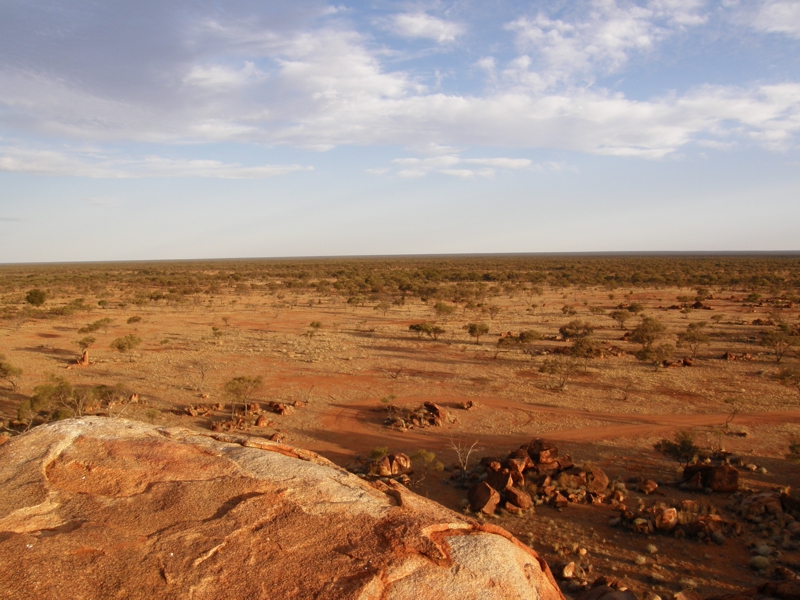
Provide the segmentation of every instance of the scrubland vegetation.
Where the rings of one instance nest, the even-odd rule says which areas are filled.
[[[314,450],[345,466],[360,456],[385,470],[406,455],[409,487],[460,511],[467,477],[482,456],[505,453],[538,437],[550,438],[592,468],[601,467],[619,482],[645,474],[668,489],[678,467],[704,457],[735,456],[745,465],[744,486],[757,491],[800,484],[795,462],[800,436],[800,256],[522,256],[230,261],[0,266],[0,422],[7,437],[52,420],[94,414],[263,436]],[[608,514],[573,506],[561,512],[544,506],[517,514],[500,510],[491,517],[523,539],[537,539],[535,548],[553,562],[574,560],[666,588],[688,578],[718,591],[751,584],[756,574],[746,568],[733,577],[725,561],[746,565],[746,544],[720,546],[701,575],[685,557],[686,542],[658,541],[663,552],[640,563],[645,544],[607,527]],[[791,539],[779,551],[800,561]],[[609,552],[624,539],[631,551]],[[573,544],[589,553],[570,558]]]

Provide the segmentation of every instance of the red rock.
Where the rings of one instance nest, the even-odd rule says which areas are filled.
[[[372,471],[377,475],[381,477],[391,477],[392,473],[391,462],[388,456],[383,456],[383,457],[374,461],[372,467]]]
[[[663,508],[656,509],[654,520],[656,529],[663,531],[671,531],[678,523],[678,514],[676,509],[671,507],[667,508]]]
[[[609,484],[609,480],[605,473],[602,470],[595,468],[588,470],[586,477],[587,481],[586,489],[594,493],[603,493],[607,488]]]
[[[655,481],[651,480],[645,480],[640,483],[638,487],[639,491],[647,495],[654,493],[658,489],[658,485]]]
[[[535,464],[555,462],[558,458],[558,451],[555,445],[542,439],[534,439],[528,447],[528,454]]]
[[[473,512],[481,512],[485,514],[490,515],[494,513],[501,499],[499,493],[485,482],[481,482],[469,488],[468,495],[468,499],[470,503],[470,507]]]
[[[697,476],[700,475],[700,485],[704,488],[710,488],[713,492],[728,493],[736,492],[738,488],[739,473],[735,468],[725,465],[716,466],[710,465],[689,465],[684,470],[683,476],[684,482],[688,483],[691,488],[696,489],[697,483]]]
[[[674,600],[702,600],[702,597],[698,593],[690,589],[686,589],[679,592],[674,596]]]
[[[547,475],[551,476],[557,474],[560,469],[558,461],[553,461],[549,462],[543,462],[536,465],[537,472],[541,475]]]
[[[256,423],[255,422],[256,427],[266,427],[270,425],[270,422],[266,416],[262,414],[257,418]]]
[[[438,405],[434,403],[430,402],[424,402],[424,408],[429,412],[439,419],[445,420],[446,416],[446,412]]]
[[[573,468],[575,466],[573,461],[569,455],[564,455],[566,456],[559,457],[558,460],[559,469],[563,471]]]
[[[568,499],[559,492],[556,492],[550,499],[550,503],[557,508],[561,508],[566,507],[569,503]]]
[[[604,585],[593,587],[580,597],[579,600],[637,600],[635,595],[630,590],[620,591]]]
[[[512,487],[513,482],[509,469],[503,469],[499,471],[492,471],[488,472],[485,482],[498,492],[502,492],[507,488]]]
[[[800,580],[794,580],[779,582],[769,582],[764,584],[758,588],[758,592],[763,595],[768,597],[777,598],[781,600],[800,600]]]
[[[404,475],[413,472],[411,460],[407,455],[400,453],[396,454],[390,454],[388,457],[390,464],[390,470],[391,476]]]
[[[561,472],[556,479],[557,482],[562,488],[575,489],[581,488],[587,484],[585,471],[575,470],[575,472]]]
[[[258,598],[322,598],[340,600],[357,598],[499,600],[564,600],[545,562],[502,528],[473,521],[413,493],[398,483],[372,485],[312,453],[259,438],[153,426],[129,420],[86,417],[37,427],[0,447],[0,588],[7,597],[52,600],[67,598],[146,600],[183,597],[243,599]]]
[[[532,500],[530,496],[527,492],[518,489],[514,487],[510,487],[505,490],[505,494],[508,502],[524,510],[530,508],[532,504]]]

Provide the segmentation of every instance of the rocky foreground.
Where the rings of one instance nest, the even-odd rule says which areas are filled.
[[[545,562],[501,528],[479,524],[412,493],[399,484],[368,483],[312,453],[262,439],[152,426],[128,420],[95,417],[63,421],[39,427],[0,446],[0,597],[49,599],[82,598],[322,598],[391,599],[454,598],[564,600]]]

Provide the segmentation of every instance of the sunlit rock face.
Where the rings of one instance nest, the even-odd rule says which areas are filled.
[[[478,524],[398,485],[370,485],[313,453],[260,439],[152,426],[132,421],[95,417],[63,421],[39,427],[0,446],[0,588],[4,597],[45,599],[88,598],[310,598],[389,599],[456,598],[564,600],[543,560],[500,528]]]

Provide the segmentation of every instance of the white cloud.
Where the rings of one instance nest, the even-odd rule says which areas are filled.
[[[245,61],[244,66],[239,70],[220,65],[194,65],[184,79],[184,83],[200,86],[212,89],[224,89],[242,86],[263,79],[265,74],[257,69],[252,61]]]
[[[708,19],[697,11],[702,8],[702,2],[695,0],[652,0],[644,6],[618,0],[592,0],[580,18],[571,20],[552,19],[541,13],[533,18],[520,18],[507,25],[508,29],[515,32],[517,47],[524,54],[506,70],[506,75],[537,89],[544,89],[575,79],[592,82],[595,78],[619,71],[628,61],[633,54],[653,51],[657,43],[684,27],[700,25]],[[532,53],[536,58],[535,65],[530,57]]]
[[[475,170],[467,169],[444,169],[438,172],[452,176],[463,178],[471,179],[477,176],[488,178],[494,177],[494,169],[488,169]]]
[[[401,177],[421,177],[429,173],[436,172],[456,177],[470,179],[476,177],[493,178],[498,169],[507,170],[531,170],[539,172],[562,170],[568,167],[562,163],[549,163],[535,164],[529,159],[499,157],[487,158],[464,158],[454,155],[429,158],[407,157],[395,159],[391,162],[406,167],[410,167],[397,172]],[[485,168],[472,168],[472,165],[481,166]]]
[[[417,169],[405,169],[398,172],[398,176],[405,178],[417,178],[426,176],[426,171]]]
[[[149,156],[142,159],[107,157],[84,154],[70,154],[48,150],[33,150],[24,148],[6,147],[0,149],[0,171],[12,172],[44,176],[67,176],[120,179],[154,177],[190,177],[232,179],[262,179],[311,168],[298,165],[264,165],[249,167],[212,160],[197,160],[171,159],[155,156]]]
[[[430,39],[442,43],[452,42],[464,32],[464,26],[460,24],[443,20],[421,12],[415,13],[403,13],[395,15],[391,18],[391,29],[395,34],[405,37]]]
[[[500,158],[476,158],[474,159],[464,159],[463,162],[469,164],[476,164],[499,168],[514,169],[522,169],[530,167],[533,161],[526,159]]]
[[[591,85],[597,74],[622,69],[635,52],[649,52],[657,42],[704,19],[702,3],[691,0],[652,0],[643,6],[623,4],[622,0],[593,0],[577,18],[539,16],[516,20],[511,26],[523,54],[500,66],[492,56],[479,60],[479,67],[495,73],[498,83],[486,94],[432,92],[407,71],[388,69],[382,61],[384,49],[356,31],[328,26],[313,30],[275,31],[245,20],[223,23],[206,19],[194,29],[186,47],[216,47],[215,55],[238,55],[214,61],[200,54],[164,75],[167,86],[152,98],[107,94],[69,80],[68,76],[0,66],[0,127],[84,141],[127,140],[164,143],[209,142],[279,144],[323,150],[342,145],[398,145],[441,162],[406,167],[410,174],[452,168],[461,160],[456,154],[466,147],[546,148],[625,156],[661,158],[698,139],[746,142],[774,149],[791,147],[800,128],[800,96],[797,84],[721,86],[703,86],[638,101]],[[150,173],[185,173],[189,176],[266,177],[302,168],[298,165],[251,167],[199,161],[76,159],[74,155],[48,154],[25,156],[7,150],[0,155],[1,169],[118,178]],[[485,167],[501,170],[517,167],[486,163]]]
[[[389,168],[373,168],[365,169],[364,172],[370,174],[377,175],[381,175],[385,174],[389,172]]]
[[[761,6],[753,23],[753,27],[764,32],[775,33],[782,33],[793,37],[800,38],[800,3],[795,0],[767,0]]]

